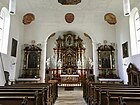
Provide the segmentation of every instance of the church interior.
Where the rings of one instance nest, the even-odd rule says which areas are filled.
[[[0,0],[0,105],[7,105],[11,104],[16,105],[133,105],[131,104],[139,105],[140,101],[140,59],[140,18],[139,14],[140,6],[140,0]]]

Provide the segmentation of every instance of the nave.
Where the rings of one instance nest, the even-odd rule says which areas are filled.
[[[70,83],[65,86],[58,86],[59,81],[55,80],[49,80],[49,81],[45,83],[41,83],[17,82],[14,84],[4,86],[0,86],[0,105],[50,105],[139,105],[140,101],[140,87],[139,82],[140,84],[140,79],[139,77],[140,73],[136,67],[131,63],[128,67],[127,69],[128,73],[128,84],[124,84],[123,82],[114,82],[107,80],[109,81],[100,82],[97,81],[97,82],[89,78],[86,78],[86,80],[82,82],[82,87],[70,86]]]
[[[67,90],[69,91],[64,90],[64,87],[59,87],[58,92],[58,97],[54,105],[86,105],[86,103],[84,99],[83,98],[83,92],[82,87],[75,87],[74,90],[69,90],[71,91]]]

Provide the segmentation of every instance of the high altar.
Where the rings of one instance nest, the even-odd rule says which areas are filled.
[[[85,66],[85,50],[86,50],[84,46],[83,45],[83,41],[80,37],[75,35],[70,32],[67,33],[61,36],[60,35],[56,41],[56,47],[54,49],[54,57],[56,61],[56,67],[54,68],[49,68],[48,66],[47,73],[48,71],[51,75],[53,79],[57,79],[58,80],[60,85],[64,86],[81,86],[83,81],[85,78],[90,72],[90,68],[86,69]],[[50,61],[46,61],[49,63],[50,63]],[[91,71],[93,71],[92,69]]]

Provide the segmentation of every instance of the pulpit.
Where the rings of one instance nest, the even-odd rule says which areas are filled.
[[[127,69],[128,79],[128,84],[132,86],[140,86],[140,71],[139,70],[134,64],[130,63]]]

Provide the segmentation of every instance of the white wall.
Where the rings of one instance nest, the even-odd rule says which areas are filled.
[[[22,22],[22,18],[19,18],[17,14],[13,16],[11,16],[11,25],[9,42],[9,46],[8,55],[10,55],[11,51],[11,42],[12,38],[15,38],[18,42],[18,49],[16,65],[16,78],[18,78],[22,71],[23,59],[23,44],[30,44],[31,40],[35,40],[37,44],[38,43],[41,43],[42,52],[41,67],[40,73],[41,75],[41,80],[44,81],[45,77],[45,62],[46,58],[44,57],[46,49],[45,48],[47,38],[53,33],[55,32],[62,31],[73,31],[79,33],[79,32],[83,33],[87,33],[92,39],[93,42],[92,42],[94,50],[93,49],[94,64],[95,73],[99,72],[98,71],[98,70],[97,61],[98,63],[97,56],[97,51],[96,53],[97,46],[95,46],[99,43],[103,43],[103,40],[107,40],[109,44],[113,42],[116,43],[116,39],[115,26],[113,25],[108,24],[105,20],[104,22],[104,13],[101,13],[99,14],[95,12],[93,13],[89,11],[84,11],[81,9],[79,13],[79,11],[67,10],[60,10],[54,11],[53,9],[51,10],[46,10],[44,14],[40,16],[46,17],[46,19],[44,20],[38,20],[40,19],[39,17],[35,17],[35,22],[34,20],[31,24],[23,26]],[[67,12],[73,12],[75,16],[75,18],[74,22],[70,24],[66,23],[64,17]],[[82,11],[82,15],[81,13]]]
[[[10,73],[10,80],[14,81],[16,77],[17,79],[19,76],[19,72],[21,68],[20,64],[21,62],[21,49],[22,43],[21,45],[23,38],[24,28],[21,22],[21,19],[17,16],[19,15],[14,15],[12,16],[11,17],[11,24],[10,29],[8,49],[8,53],[7,55],[3,54],[2,53],[2,57],[4,64],[4,69],[5,71],[9,71]],[[16,58],[14,57],[9,56],[11,55],[12,39],[12,38],[16,39],[18,42],[17,52],[17,56]],[[3,70],[1,65],[2,65],[0,61],[0,85],[1,86],[3,86],[5,84],[5,80],[4,75],[2,70]],[[4,6],[8,8],[8,5],[4,4],[0,4],[0,9]]]
[[[4,69],[2,68],[4,68],[3,65],[2,54],[0,54],[0,86],[4,86],[6,82],[4,73]]]
[[[24,31],[24,26],[21,21],[22,19],[17,16],[17,15],[12,15],[11,18],[10,34],[9,43],[9,49],[8,53],[9,51],[8,55],[11,55],[12,39],[12,38],[16,39],[18,42],[17,48],[16,63],[16,78],[18,78],[21,70],[22,68],[21,69],[22,64],[22,60],[23,60],[22,56],[21,56],[23,52],[22,48],[23,46],[23,39],[24,35],[23,37]]]
[[[127,17],[121,16],[118,21],[119,22],[116,27],[116,39],[117,43],[118,55],[118,66],[119,74],[120,78],[124,80],[125,81],[123,82],[127,84],[128,80],[128,76],[126,71],[127,71],[128,66],[130,62],[136,65],[137,68],[140,69],[140,63],[139,65],[140,59],[140,55],[138,55],[132,56],[131,53],[130,37],[129,24],[129,17]],[[122,44],[127,41],[128,43],[128,47],[129,57],[123,58],[122,51]]]
[[[35,16],[35,21],[28,25],[23,25],[22,22],[22,17],[18,17],[18,14],[11,16],[11,24],[9,42],[8,49],[8,53],[7,57],[9,57],[11,53],[11,50],[12,38],[15,38],[18,42],[17,56],[15,59],[16,65],[16,69],[15,78],[18,78],[22,71],[23,59],[23,44],[30,44],[31,40],[35,40],[37,44],[38,43],[41,43],[42,52],[41,67],[40,73],[41,77],[41,80],[44,81],[45,77],[45,65],[46,57],[45,59],[46,51],[46,41],[49,36],[53,33],[61,31],[73,31],[79,33],[87,33],[92,39],[93,48],[94,68],[94,73],[98,74],[98,65],[97,52],[96,53],[97,46],[95,46],[99,43],[103,43],[103,40],[107,40],[109,44],[113,42],[117,44],[117,57],[116,62],[118,62],[116,67],[119,72],[119,74],[120,78],[124,80],[124,83],[127,83],[128,80],[127,77],[126,69],[131,61],[133,63],[140,69],[140,64],[139,66],[140,59],[140,55],[131,56],[130,53],[130,48],[129,25],[129,21],[128,17],[121,16],[117,16],[117,24],[115,25],[111,25],[104,21],[104,13],[97,14],[99,13],[89,11],[85,11],[82,9],[75,11],[73,9],[67,10],[69,9],[63,10],[58,10],[54,11],[54,9],[50,10],[46,10],[45,13],[38,17]],[[123,59],[122,56],[122,44],[127,41],[128,41],[128,43],[129,57]],[[70,24],[66,23],[64,17],[66,13],[67,13],[70,12],[74,13],[75,17],[74,21]],[[0,85],[1,85],[5,82],[4,79],[5,78],[1,78],[0,81]],[[0,8],[2,8],[2,5],[8,7],[7,4],[1,4],[0,2]],[[0,70],[0,77],[2,77],[3,77],[3,75],[3,74]],[[41,20],[42,15],[44,18],[45,16],[45,20]],[[137,5],[139,6],[138,8],[140,8],[138,3]]]
[[[119,75],[122,80],[124,80],[124,83],[127,83],[128,79],[127,81],[127,76],[126,69],[128,65],[129,57],[123,59],[122,52],[122,44],[127,41],[128,41],[128,45],[129,55],[130,57],[130,41],[129,34],[130,36],[129,29],[129,17],[121,17],[118,22],[117,26],[116,27],[116,38],[117,42],[118,56],[118,65]]]
[[[45,47],[46,39],[53,33],[60,31],[73,31],[79,33],[86,33],[92,38],[93,42],[93,46],[95,49],[93,53],[95,53],[95,58],[97,57],[97,53],[96,51],[97,47],[96,44],[99,43],[103,43],[103,40],[107,40],[108,42],[109,43],[114,42],[116,41],[115,32],[115,26],[109,24],[104,21],[103,16],[96,16],[96,14],[93,15],[92,13],[88,14],[88,16],[81,17],[77,15],[77,16],[73,23],[69,24],[65,22],[62,16],[64,16],[63,11],[61,14],[59,11],[59,17],[54,19],[54,17],[52,17],[52,20],[47,19],[47,17],[46,16],[46,20],[41,20],[44,22],[40,22],[40,23],[35,20],[30,24],[25,26],[24,37],[23,44],[26,43],[30,44],[31,40],[35,40],[37,42],[35,43],[40,43],[43,45],[42,48],[43,49],[42,54],[41,69],[40,74],[41,72],[41,80],[43,81],[45,77],[44,76],[45,64],[44,62],[46,58],[43,57],[45,53],[44,51]],[[95,68],[94,66],[96,72],[97,70],[97,59],[95,59],[94,62]],[[59,20],[61,16],[61,18],[63,19]],[[52,21],[53,20],[55,21]]]

